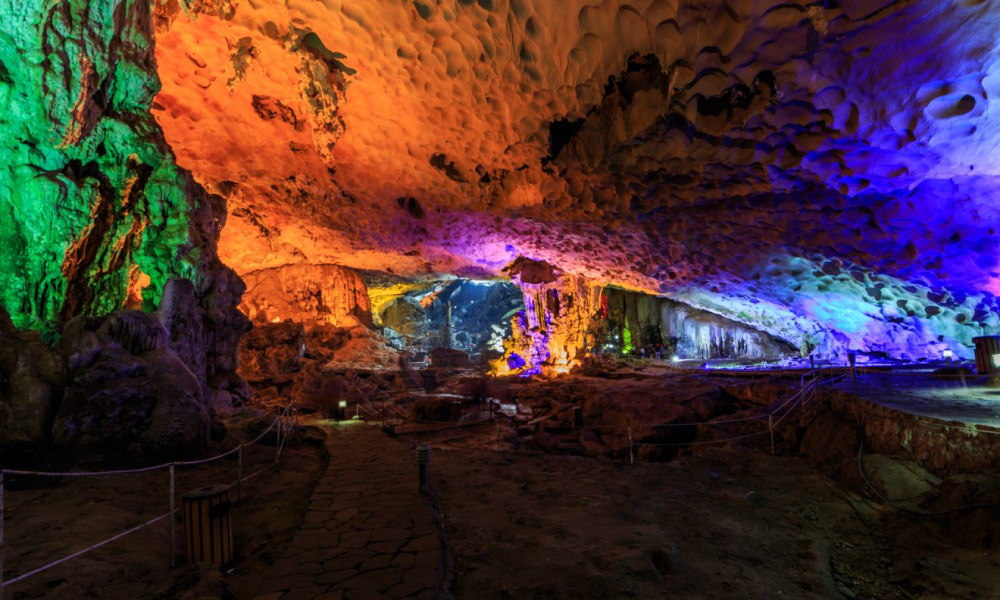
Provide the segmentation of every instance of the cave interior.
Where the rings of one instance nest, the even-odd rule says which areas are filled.
[[[855,554],[817,542],[801,553],[842,554],[783,583],[800,597],[965,598],[996,592],[1000,450],[995,386],[1000,382],[1000,10],[998,0],[363,0],[21,0],[0,6],[0,468],[49,472],[167,464],[242,446],[269,415],[288,420],[293,455],[306,462],[305,439],[352,440],[331,427],[353,420],[379,426],[385,440],[451,452],[506,452],[520,461],[584,457],[596,466],[673,463],[694,478],[713,460],[767,473],[760,461],[805,456],[811,485],[866,497],[851,506],[865,520],[876,503],[895,562],[851,579],[878,549],[855,540]],[[473,551],[468,528],[450,532],[438,522],[444,557],[433,585],[371,587],[387,597],[549,597],[543,571],[510,588],[484,577],[501,563]],[[652,597],[671,588],[681,597],[766,597],[777,588],[756,578],[739,591],[702,582],[677,559],[644,551],[654,575],[625,574],[620,541],[607,544],[592,590],[565,597]],[[947,573],[912,558],[926,540],[903,532],[907,520],[941,514],[953,528],[934,560],[984,555]],[[11,597],[73,597],[62,587],[35,582]],[[0,578],[38,566],[16,551],[6,570],[0,553]],[[443,472],[476,480],[483,475],[444,459]],[[316,484],[273,481],[269,487],[298,489],[305,499]],[[267,592],[238,577],[210,584]],[[39,488],[14,480],[11,502]],[[743,557],[725,564],[734,569],[772,557]],[[698,448],[721,442],[730,459]],[[440,499],[461,520],[465,503]],[[744,418],[768,429],[740,430]]]

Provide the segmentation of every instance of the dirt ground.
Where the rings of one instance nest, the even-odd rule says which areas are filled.
[[[432,460],[432,481],[440,495],[456,575],[452,590],[456,599],[683,598],[752,599],[756,598],[977,599],[1000,599],[1000,564],[996,552],[958,548],[946,541],[934,521],[917,521],[865,500],[819,473],[809,458],[770,455],[751,448],[715,448],[668,463],[638,463],[526,452],[502,453],[471,449],[436,450]]]
[[[824,472],[815,462],[788,449],[772,457],[763,438],[747,444],[705,445],[668,462],[640,462],[559,452],[545,453],[518,441],[519,427],[504,421],[453,425],[439,431],[402,433],[403,442],[432,444],[431,482],[439,498],[452,567],[450,590],[456,600],[523,599],[538,600],[628,598],[739,599],[773,598],[903,600],[1000,599],[1000,553],[967,542],[944,522],[907,515],[862,497]],[[283,456],[280,469],[270,469],[247,487],[233,517],[239,558],[229,573],[191,567],[169,568],[169,527],[165,521],[6,590],[5,599],[251,599],[301,523],[311,491],[328,464],[321,431],[310,429]],[[161,514],[167,509],[166,471],[135,476],[42,481],[7,478],[4,574],[14,576]],[[178,471],[177,493],[210,483],[232,481],[236,461],[223,461],[212,466]],[[274,446],[260,445],[246,454],[247,473],[273,461]],[[253,436],[237,429],[217,450]]]
[[[178,514],[177,535],[178,567],[170,568],[170,521],[165,520],[5,589],[5,600],[49,599],[54,600],[105,599],[153,600],[236,597],[254,598],[268,567],[290,541],[300,524],[311,492],[328,461],[320,430],[302,431],[283,452],[279,467],[270,469],[242,486],[242,501],[235,506],[233,516],[234,545],[239,555],[224,577],[217,569],[184,565],[182,525]],[[86,478],[44,479],[10,476],[6,477],[5,508],[4,572],[8,580],[169,511],[167,470],[135,475]],[[181,493],[204,485],[233,482],[236,477],[236,460],[224,460],[206,465],[177,469],[176,481],[179,506]],[[274,462],[274,442],[246,448],[244,456],[244,473],[248,475]],[[250,435],[236,430],[214,450],[223,451]]]

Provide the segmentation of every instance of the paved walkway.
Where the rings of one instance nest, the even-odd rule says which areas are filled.
[[[409,446],[387,437],[375,427],[359,422],[328,427],[327,443],[331,462],[314,491],[302,527],[285,553],[274,565],[256,600],[365,600],[413,598],[419,600],[434,598],[441,560],[440,538],[431,518],[427,498],[418,493],[418,476],[415,453]]]
[[[1000,389],[988,386],[986,376],[970,376],[964,379],[934,377],[925,371],[899,369],[889,373],[872,372],[858,376],[858,392],[861,397],[874,403],[915,415],[956,422],[994,427],[1000,427]],[[837,385],[838,389],[849,392],[853,390],[851,378],[847,377]]]

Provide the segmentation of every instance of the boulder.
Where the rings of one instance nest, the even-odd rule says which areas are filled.
[[[36,337],[18,332],[4,309],[0,306],[0,444],[40,442],[47,439],[47,425],[61,396],[67,373],[66,363],[62,356],[41,342]]]
[[[398,352],[386,344],[385,340],[378,334],[362,327],[352,329],[350,333],[352,337],[341,347],[336,350],[331,362],[355,368],[368,369],[387,369],[395,367],[398,363]]]
[[[468,367],[470,363],[468,355],[464,351],[448,348],[434,348],[429,352],[431,365],[435,367],[455,367],[459,368]]]
[[[65,448],[80,450],[90,449],[111,450],[118,448],[137,449],[142,456],[165,460],[195,456],[207,447],[210,418],[203,404],[201,385],[181,359],[170,348],[161,348],[135,355],[125,352],[119,345],[108,345],[91,366],[73,376],[54,420],[52,431],[53,442]]]
[[[306,331],[301,323],[286,321],[279,323],[268,323],[255,326],[243,339],[240,346],[240,373],[246,378],[257,379],[295,372],[299,367],[306,350]]]
[[[326,413],[337,406],[337,402],[351,393],[351,386],[349,381],[342,375],[324,370],[320,365],[310,365],[299,374],[293,386],[291,394],[302,411]]]
[[[425,334],[427,316],[419,303],[414,299],[406,297],[400,297],[389,303],[380,314],[380,318],[383,325],[392,329],[400,335],[406,338],[410,338]]]
[[[891,457],[879,454],[870,454],[862,457],[862,464],[869,482],[886,498],[891,501],[902,501],[918,498],[930,492],[942,483],[941,480],[913,461]]]

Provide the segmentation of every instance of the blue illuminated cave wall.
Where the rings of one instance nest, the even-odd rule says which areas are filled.
[[[266,254],[274,249],[410,276],[493,277],[519,256],[545,261],[595,287],[612,285],[674,299],[788,342],[802,352],[841,358],[849,351],[879,353],[902,359],[937,358],[945,348],[968,358],[973,336],[1000,332],[996,294],[1000,294],[1000,34],[1000,0],[873,2],[866,0],[779,2],[739,0],[563,0],[556,2],[470,3],[413,19],[406,4],[365,2],[373,37],[348,35],[355,28],[336,10],[294,17],[324,28],[323,40],[349,56],[368,56],[370,39],[421,39],[433,30],[442,43],[461,39],[463,53],[427,54],[423,62],[389,54],[381,66],[357,64],[355,91],[340,96],[335,130],[348,132],[318,177],[282,181],[272,172],[225,174],[248,188],[230,197],[229,231],[240,231],[238,259],[254,261],[251,240]],[[254,6],[242,2],[232,26],[253,22]],[[305,164],[309,152],[296,143],[287,164]],[[565,330],[535,347],[567,346]],[[259,85],[263,70],[251,70],[242,87]],[[412,86],[406,93],[372,84],[382,81]],[[433,128],[427,118],[399,119],[399,114],[433,115]],[[311,116],[302,125],[326,136]],[[191,114],[204,118],[202,106],[192,103]],[[398,305],[401,320],[414,304]]]
[[[376,317],[386,336],[397,341],[400,347],[421,354],[435,348],[450,348],[460,350],[470,355],[480,355],[489,351],[502,352],[502,340],[509,336],[511,331],[510,318],[516,312],[524,309],[520,288],[506,281],[482,281],[460,278],[446,281],[426,283],[400,294],[380,307]]]
[[[564,115],[574,131],[559,131],[558,147],[550,157],[553,175],[544,203],[488,223],[457,213],[442,228],[450,233],[438,246],[496,269],[521,255],[547,262],[592,281],[656,293],[758,329],[814,355],[842,359],[852,350],[903,359],[940,358],[945,348],[969,359],[973,336],[1000,333],[1000,243],[1000,2],[984,1],[955,3],[921,1],[874,6],[867,2],[743,4],[727,17],[704,3],[714,25],[678,52],[636,52],[606,87],[602,100],[586,112]],[[682,8],[676,18],[682,33],[697,25]]]

